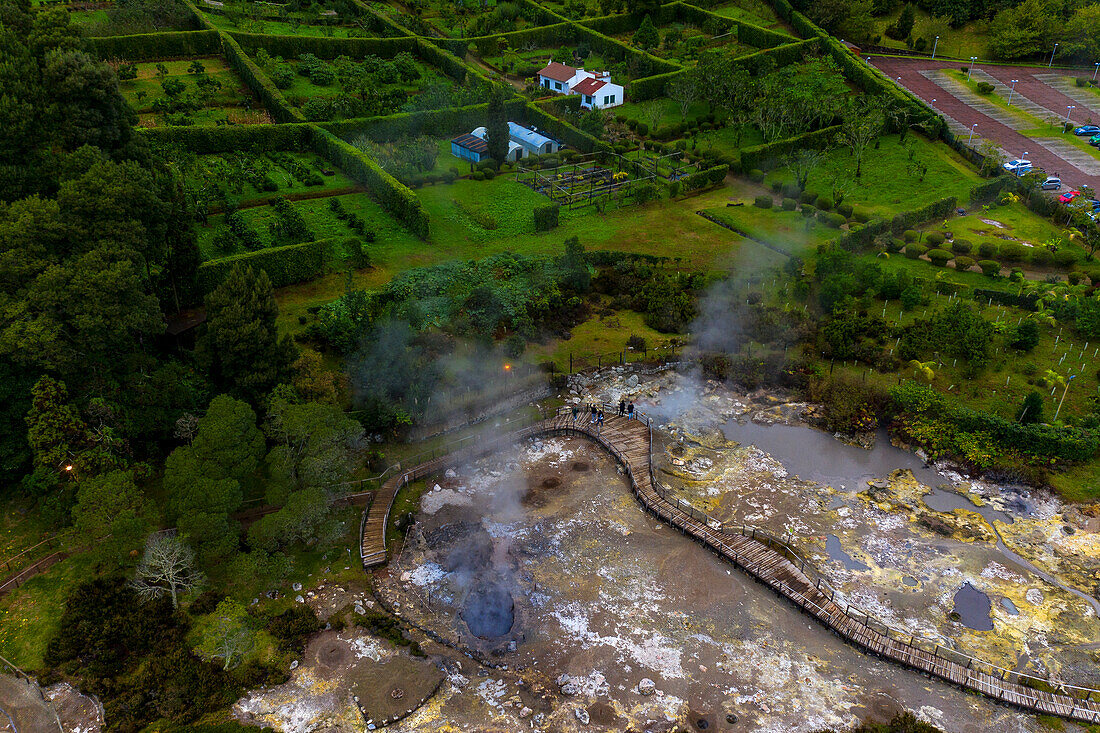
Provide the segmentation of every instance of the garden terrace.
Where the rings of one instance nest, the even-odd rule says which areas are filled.
[[[639,196],[639,187],[648,182],[653,183],[664,178],[657,170],[614,154],[578,156],[565,163],[550,167],[527,166],[522,159],[518,164],[516,180],[560,205],[569,209],[594,205],[605,206],[615,203],[622,204],[627,198]]]
[[[139,125],[143,127],[174,125],[271,124],[272,118],[222,56],[203,56],[184,59],[134,62],[116,61],[111,62],[120,78],[119,86],[122,94],[139,115]]]
[[[381,19],[367,9],[355,3],[342,4],[343,15],[333,8],[315,12],[303,11],[290,11],[285,6],[238,2],[234,0],[219,1],[215,4],[212,0],[201,0],[195,5],[208,24],[222,31],[306,37],[341,38],[364,38],[393,35],[392,29]]]
[[[455,5],[444,0],[408,0],[402,3],[396,0],[382,11],[391,16],[394,21],[423,36],[451,39],[468,38],[517,31],[556,23],[561,20],[534,3],[490,0],[484,3]]]

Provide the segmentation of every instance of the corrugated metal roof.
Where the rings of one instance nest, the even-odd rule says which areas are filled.
[[[553,142],[552,139],[535,131],[524,127],[514,122],[509,122],[510,135],[515,138],[536,146],[541,146],[547,142]]]

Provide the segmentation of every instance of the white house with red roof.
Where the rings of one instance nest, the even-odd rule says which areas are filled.
[[[581,107],[588,109],[602,109],[621,105],[626,100],[623,87],[612,82],[609,72],[594,72],[576,68],[556,62],[551,61],[537,75],[539,86],[559,94],[577,94],[581,96]]]

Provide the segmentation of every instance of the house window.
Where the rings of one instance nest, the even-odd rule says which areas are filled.
[[[555,82],[555,89],[560,90],[562,90],[562,84],[559,82]]]
[[[550,88],[550,80],[544,78],[543,81],[543,86],[547,88]]]
[[[615,104],[615,95],[604,96],[603,104],[606,105]]]
[[[584,100],[586,104],[591,104],[592,102],[592,97],[589,95],[584,95]]]

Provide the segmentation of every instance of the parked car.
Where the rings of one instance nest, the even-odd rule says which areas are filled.
[[[1067,204],[1073,201],[1077,197],[1081,196],[1081,191],[1074,190],[1065,193],[1060,196],[1058,200],[1063,204]]]
[[[1060,190],[1062,183],[1059,177],[1048,177],[1038,185],[1041,190]]]
[[[1021,176],[1031,171],[1033,166],[1029,160],[1017,159],[1013,159],[1003,164],[1003,168],[1007,171],[1015,174]]]
[[[1100,147],[1100,133],[1090,138],[1089,144],[1096,147]]]
[[[1100,126],[1094,125],[1083,125],[1074,129],[1074,133],[1079,136],[1090,135],[1100,135]]]

